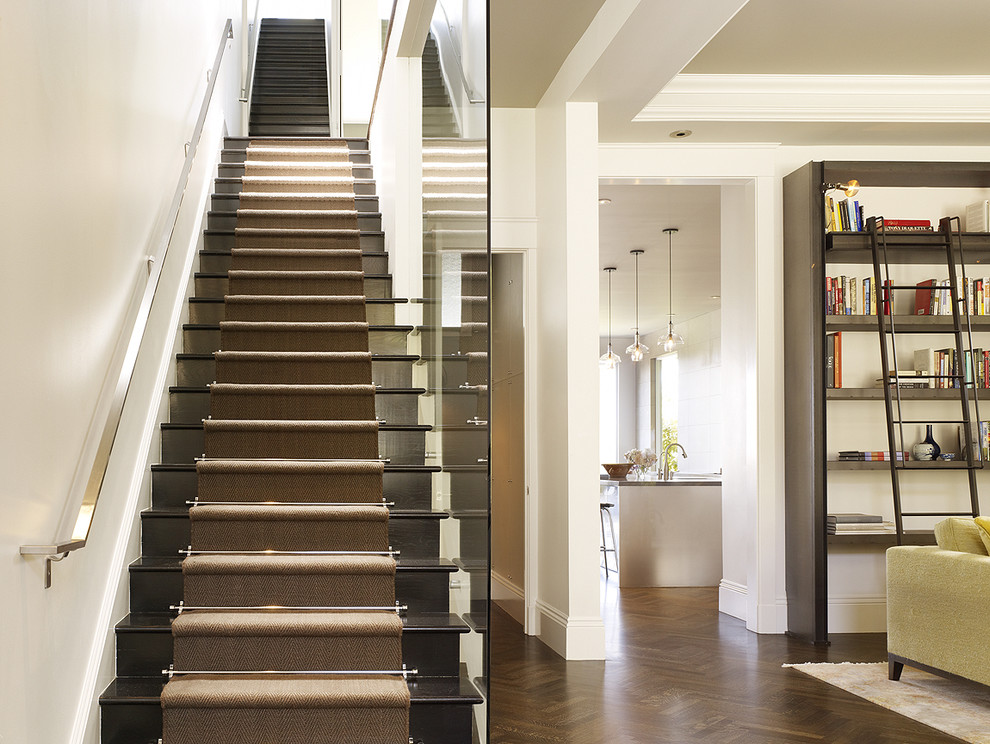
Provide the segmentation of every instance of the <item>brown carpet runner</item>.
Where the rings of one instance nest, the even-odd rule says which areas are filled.
[[[279,381],[289,384],[328,384],[335,382],[342,384],[358,384],[371,378],[372,362],[370,353],[361,352],[224,351],[215,353],[217,381],[222,383],[237,380],[244,383],[265,384],[275,384]]]
[[[291,460],[258,462],[247,460],[218,460],[200,461],[197,465],[199,499],[205,502],[228,501],[249,502],[269,500],[274,493],[283,501],[312,503],[319,502],[381,503],[384,463],[370,461],[356,462],[295,461]]]
[[[229,677],[186,677],[173,679],[162,693],[167,744],[245,744],[249,742],[276,742],[286,744],[377,744],[398,742],[394,732],[408,725],[408,688],[401,679],[360,678],[328,679],[317,677],[283,677],[268,675],[257,678]],[[208,721],[210,733],[207,739],[200,733]],[[244,738],[246,730],[250,732],[250,738]]]
[[[402,668],[402,620],[394,613],[396,560],[389,554],[388,511],[382,500],[383,464],[380,459],[359,230],[346,143],[329,140],[253,141],[248,149],[216,366],[216,381],[210,389],[210,418],[204,421],[204,459],[197,463],[198,503],[190,509],[190,550],[183,566],[185,609],[172,623],[175,672],[162,693],[163,744],[408,744],[409,691],[403,678],[393,673]]]
[[[362,258],[360,249],[348,250],[297,249],[279,248],[274,249],[258,248],[234,248],[231,252],[232,256],[231,263],[232,270],[277,271],[343,271],[362,270]]]

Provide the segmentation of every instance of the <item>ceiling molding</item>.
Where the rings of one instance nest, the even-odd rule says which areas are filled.
[[[636,122],[720,121],[966,123],[990,121],[990,76],[832,75],[721,75],[679,74],[632,120]]]

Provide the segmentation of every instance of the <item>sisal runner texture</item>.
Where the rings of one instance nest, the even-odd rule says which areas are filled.
[[[357,213],[346,142],[328,140],[253,140],[248,149],[216,368],[217,380],[211,387],[210,418],[204,422],[205,458],[197,464],[199,504],[190,509],[192,554],[183,561],[185,605],[215,609],[185,611],[172,622],[175,670],[232,674],[176,674],[162,692],[163,744],[408,744],[409,689],[402,677],[320,673],[400,670],[402,620],[391,611],[325,608],[389,608],[395,601],[395,560],[388,554],[388,511],[382,501],[383,464],[380,460]]]

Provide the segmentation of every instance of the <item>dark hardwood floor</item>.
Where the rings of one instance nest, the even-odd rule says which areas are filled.
[[[530,744],[543,742],[641,744],[700,742],[715,744],[773,744],[811,742],[870,744],[940,744],[960,741],[781,665],[809,661],[885,661],[885,636],[878,634],[835,636],[832,646],[820,649],[779,635],[757,635],[746,630],[743,622],[718,613],[716,589],[619,589],[612,581],[602,590],[607,639],[607,662],[565,662],[537,639],[523,635],[521,627],[503,611],[493,607],[490,690],[492,744]]]

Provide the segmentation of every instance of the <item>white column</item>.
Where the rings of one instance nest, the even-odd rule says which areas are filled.
[[[604,659],[604,632],[599,607],[598,496],[598,213],[597,104],[548,102],[537,107],[537,201],[539,270],[535,289],[539,299],[537,337],[540,370],[537,445],[540,463],[538,486],[540,555],[537,605],[541,639],[567,659]]]

